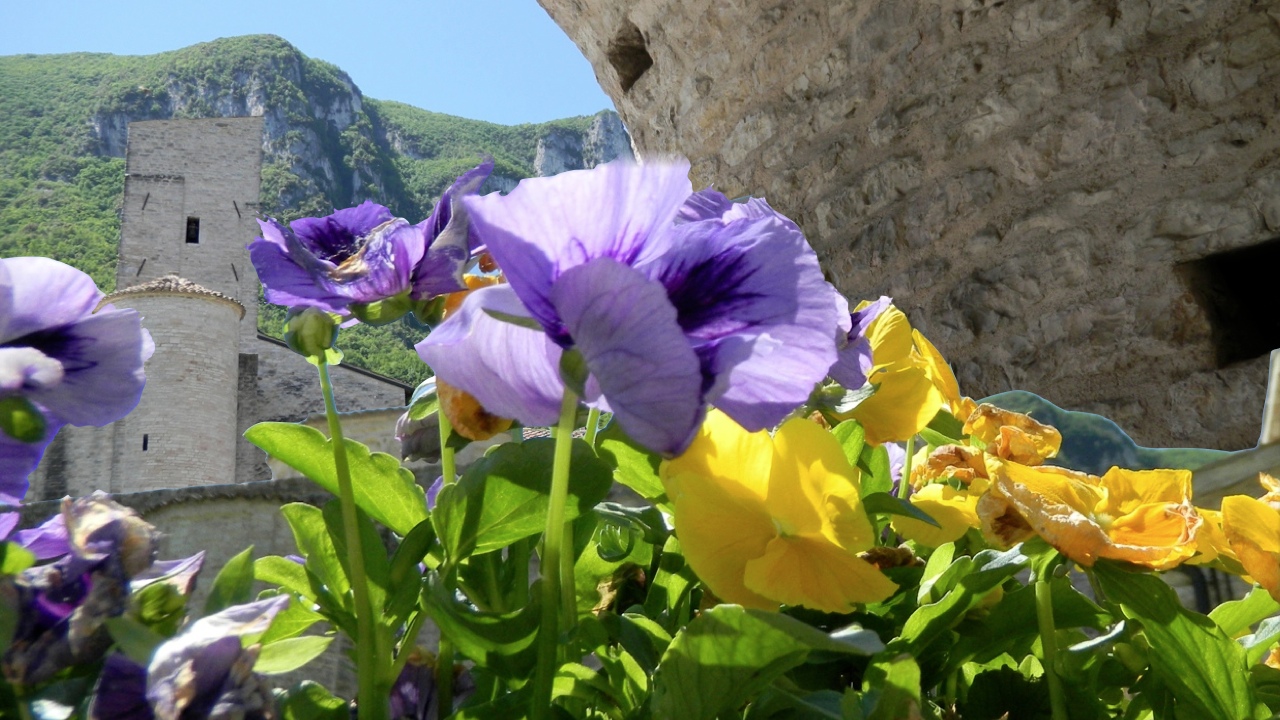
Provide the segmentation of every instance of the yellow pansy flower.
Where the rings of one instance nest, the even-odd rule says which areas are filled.
[[[1190,501],[1191,472],[1183,470],[1131,471],[1113,467],[1102,478],[1050,466],[1032,467],[992,458],[987,462],[993,488],[979,501],[977,509],[985,535],[1004,545],[1023,539],[1032,530],[1073,561],[1088,568],[1100,557],[1130,562],[1158,570],[1170,569],[1195,554],[1197,535],[1203,523]]]
[[[1269,492],[1261,499],[1240,495],[1224,497],[1222,504],[1222,519],[1223,531],[1230,547],[1247,573],[1275,599],[1280,602],[1280,485],[1270,475],[1262,474],[1259,479]]]
[[[1024,465],[1041,465],[1047,459],[1056,456],[1061,448],[1062,437],[1059,431],[1052,427],[1038,422],[1026,414],[1006,410],[984,403],[977,406],[965,421],[962,431],[983,443],[988,454]]]
[[[849,612],[859,603],[880,601],[890,596],[897,586],[857,554],[874,546],[873,529],[860,503],[858,471],[849,465],[837,440],[820,426],[803,419],[788,420],[772,437],[765,431],[749,433],[719,411],[712,411],[685,454],[663,463],[660,472],[673,508],[675,529],[687,561],[711,592],[724,601],[762,609],[776,609],[781,605],[799,605],[829,612]]]
[[[942,527],[935,527],[919,520],[901,516],[893,518],[893,527],[901,536],[929,547],[935,547],[960,539],[969,529],[980,527],[977,509],[978,500],[989,487],[983,452],[976,448],[958,445],[943,445],[912,467],[911,482],[915,490],[910,497],[910,502],[937,522]]]
[[[920,432],[941,409],[960,404],[962,400],[954,374],[937,350],[924,336],[911,327],[904,313],[892,304],[868,325],[866,335],[872,349],[872,368],[868,375],[868,382],[878,386],[877,391],[848,414],[864,426],[867,441],[877,444],[893,441],[904,441]]]

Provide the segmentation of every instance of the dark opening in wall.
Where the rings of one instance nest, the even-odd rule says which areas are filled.
[[[609,43],[606,53],[606,58],[617,74],[622,91],[626,93],[653,64],[653,60],[647,50],[646,42],[639,28],[628,19]]]
[[[147,451],[149,443],[149,435],[144,433],[142,440],[142,451]]]
[[[199,241],[199,230],[200,222],[198,218],[194,217],[187,217],[186,234],[185,239],[187,244],[197,244]]]
[[[1182,264],[1177,269],[1208,317],[1217,363],[1219,367],[1265,355],[1280,346],[1280,293],[1277,289],[1276,274],[1280,269],[1280,237],[1253,246],[1227,251]]]

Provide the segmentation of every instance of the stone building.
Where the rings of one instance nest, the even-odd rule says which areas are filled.
[[[760,195],[801,224],[839,288],[852,299],[891,294],[954,364],[963,390],[976,398],[1015,388],[1034,392],[1062,407],[1108,415],[1144,445],[1240,448],[1255,445],[1264,395],[1268,350],[1280,346],[1280,305],[1272,288],[1280,254],[1280,51],[1280,6],[1247,0],[742,0],[731,4],[666,0],[538,0],[589,59],[643,156],[677,152],[691,158],[695,180],[735,195]]]

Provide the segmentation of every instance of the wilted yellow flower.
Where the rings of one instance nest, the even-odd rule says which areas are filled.
[[[858,603],[880,601],[893,593],[897,586],[857,554],[874,546],[873,530],[860,501],[858,471],[849,465],[837,440],[820,426],[803,419],[788,420],[772,437],[766,432],[749,433],[719,411],[712,411],[686,453],[660,466],[664,485],[673,505],[675,530],[690,566],[714,594],[725,601],[762,609],[777,609],[780,604],[800,605],[828,612],[848,612]]]
[[[864,426],[867,441],[878,444],[891,441],[904,441],[920,432],[940,410],[961,402],[958,386],[952,371],[933,345],[917,331],[912,329],[904,313],[894,306],[890,306],[868,325],[866,336],[872,348],[872,367],[867,381],[878,386],[876,392],[848,413]]]
[[[1274,598],[1280,601],[1280,484],[1269,475],[1261,474],[1259,480],[1269,492],[1261,499],[1241,495],[1224,497],[1222,504],[1223,531],[1231,549],[1249,575]]]
[[[936,449],[912,468],[911,483],[916,489],[910,497],[910,502],[937,522],[942,527],[935,527],[919,520],[900,516],[893,519],[893,529],[906,538],[930,547],[936,547],[960,538],[971,528],[980,527],[977,511],[978,499],[987,491],[989,484],[983,452],[979,449],[960,445],[945,445]]]
[[[965,421],[963,431],[985,444],[986,451],[992,455],[1024,465],[1041,465],[1046,459],[1056,456],[1061,447],[1062,436],[1055,428],[1038,422],[1026,414],[1006,410],[984,403],[975,408]]]
[[[440,408],[456,433],[472,441],[486,440],[509,429],[513,424],[513,420],[495,415],[487,411],[474,396],[437,378],[436,385]]]
[[[988,464],[993,488],[979,501],[977,509],[985,535],[1005,545],[1026,538],[1025,528],[1035,532],[1066,556],[1083,566],[1092,566],[1099,557],[1126,561],[1158,570],[1170,569],[1195,554],[1197,534],[1203,522],[1190,502],[1191,472],[1183,470],[1132,471],[1114,467],[1101,478],[1065,469],[1046,466],[1034,467],[993,459]]]
[[[505,281],[501,275],[486,275],[466,274],[463,279],[467,289],[445,295],[441,318],[446,319],[460,308],[464,300],[475,290],[494,285],[500,284]]]

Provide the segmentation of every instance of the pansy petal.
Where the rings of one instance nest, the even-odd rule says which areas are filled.
[[[796,536],[774,538],[761,556],[747,563],[743,580],[748,589],[785,605],[797,605],[832,613],[847,613],[855,610],[857,604],[882,601],[892,595],[898,587],[874,566],[849,551],[818,538]]]
[[[942,406],[944,399],[941,393],[931,381],[926,370],[918,365],[899,363],[872,373],[868,381],[878,386],[875,392],[851,411],[851,416],[859,421],[865,429],[867,441],[877,444],[890,441],[905,441],[919,432],[932,420]]]
[[[106,307],[55,333],[28,336],[25,342],[63,363],[64,376],[61,382],[54,386],[30,392],[28,396],[63,421],[76,425],[104,425],[123,417],[137,405],[145,383],[143,364],[154,352],[154,344],[148,332],[141,328],[141,317],[135,310]]]
[[[322,259],[329,260],[336,256],[346,256],[355,251],[355,241],[379,226],[393,219],[392,213],[385,207],[367,200],[358,206],[339,210],[328,216],[301,218],[290,223],[290,228],[311,252]]]
[[[120,653],[113,653],[107,657],[93,691],[88,712],[88,720],[152,720],[155,716],[146,696],[147,669]]]
[[[317,280],[321,288],[345,298],[352,303],[369,303],[396,296],[410,289],[413,269],[421,260],[425,251],[426,240],[420,227],[413,226],[403,219],[395,219],[377,227],[368,234],[360,250],[327,273],[319,276]]]
[[[599,258],[565,271],[552,289],[551,300],[622,429],[640,444],[662,454],[677,454],[687,447],[702,420],[702,377],[698,360],[677,323],[676,313],[662,286],[651,281],[635,269],[609,258]]]
[[[721,219],[728,210],[732,207],[733,203],[728,197],[708,186],[703,190],[694,193],[688,197],[680,208],[676,216],[675,223],[695,222],[712,219]]]
[[[743,582],[744,571],[750,561],[761,556],[776,533],[772,520],[755,493],[727,478],[685,474],[671,475],[664,475],[664,481],[673,503],[675,528],[683,555],[706,586],[723,601],[761,609],[776,609],[778,604],[746,587]]]
[[[977,511],[978,496],[967,491],[958,490],[946,484],[936,483],[927,485],[911,495],[910,503],[936,521],[940,527],[936,527],[917,519],[903,516],[894,517],[892,523],[895,530],[904,537],[926,546],[935,548],[964,536],[968,529],[980,527]]]
[[[529,314],[508,284],[474,290],[458,311],[415,346],[419,355],[443,381],[472,394],[489,413],[518,420],[525,425],[538,426],[553,425],[557,421],[564,387],[559,375],[560,349],[541,332],[494,318],[484,311],[489,310],[527,318]]]
[[[923,358],[928,372],[934,383],[942,393],[948,406],[954,408],[960,404],[961,396],[957,380],[950,366],[937,349],[919,330],[913,329],[912,336],[917,350]]]
[[[687,160],[681,162],[634,164],[617,160],[590,170],[565,172],[553,177],[525,179],[506,196],[495,194],[463,199],[478,233],[520,298],[556,341],[565,346],[568,341],[550,298],[552,284],[564,271],[595,258],[611,258],[623,264],[633,264],[645,249],[648,240],[668,228],[685,199],[691,194]]]
[[[865,334],[872,346],[875,367],[881,367],[907,359],[914,348],[914,340],[912,336],[912,329],[905,314],[893,305],[886,308],[872,319],[866,328]],[[866,309],[860,306],[859,310]]]
[[[0,301],[0,309],[7,309],[7,314],[0,317],[0,345],[40,331],[51,330],[76,323],[93,311],[103,296],[89,275],[58,261],[41,257],[14,257],[0,260],[8,276],[7,283],[0,277],[0,293],[6,298]]]
[[[1117,519],[1106,530],[1111,542],[1100,552],[1100,556],[1142,565],[1157,570],[1168,570],[1195,554],[1197,546],[1196,537],[1203,522],[1189,502],[1184,504],[1162,503],[1146,504]]]
[[[1223,530],[1227,540],[1245,570],[1274,598],[1280,601],[1280,512],[1266,503],[1248,496],[1238,495],[1224,498],[1222,504]]]
[[[47,446],[53,439],[61,425],[55,418],[46,416],[46,433],[43,440],[35,443],[27,443],[16,440],[0,431],[0,506],[15,506],[20,505],[29,488],[28,477],[38,464]]]
[[[763,502],[770,492],[770,477],[774,453],[774,441],[767,432],[749,432],[722,412],[713,409],[708,414],[701,428],[688,448],[680,455],[663,463],[660,470],[663,476],[691,476],[722,479],[737,484]]]
[[[706,398],[751,431],[773,426],[806,400],[836,360],[834,331],[840,322],[830,286],[823,278],[817,259],[798,230],[788,220],[772,212],[768,215],[724,224],[713,220],[676,226],[669,234],[671,248],[659,259],[638,267],[665,286],[678,312],[680,324],[698,352],[711,385]]]
[[[315,307],[329,312],[342,313],[349,302],[343,297],[319,286],[311,273],[292,259],[283,234],[285,230],[272,220],[258,220],[263,234],[248,246],[251,261],[264,288],[264,296],[268,302],[289,307]],[[326,264],[322,270],[326,272],[332,268],[332,264]]]
[[[34,554],[37,560],[45,560],[59,557],[71,552],[64,515],[59,512],[37,527],[21,530],[14,534],[11,539]]]
[[[20,514],[17,512],[0,513],[0,540],[7,539],[20,520]]]
[[[859,475],[846,458],[838,440],[829,432],[812,421],[797,418],[785,422],[773,436],[777,456],[771,471],[767,506],[772,516],[777,519],[783,534],[825,535],[831,541],[858,552],[874,543],[874,537],[870,523],[861,508]],[[829,505],[835,512],[828,512]]]
[[[1107,489],[1110,506],[1120,512],[1128,512],[1134,508],[1153,503],[1181,503],[1192,496],[1192,472],[1188,470],[1162,469],[1136,471],[1113,466],[1101,479],[1101,484]]]

